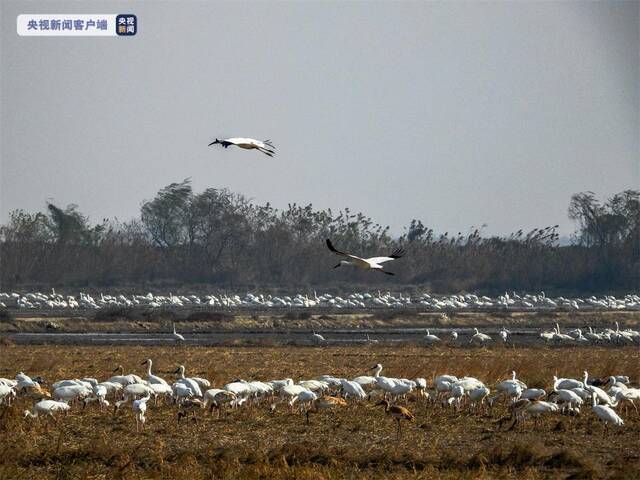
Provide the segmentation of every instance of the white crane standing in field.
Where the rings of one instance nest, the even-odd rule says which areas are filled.
[[[168,384],[165,380],[158,376],[152,374],[152,367],[153,363],[151,359],[148,359],[141,363],[143,364],[140,365],[147,365],[147,373],[148,383],[151,384],[155,384],[168,385]]]
[[[217,138],[207,146],[211,146],[215,144],[219,144],[226,148],[232,145],[245,149],[255,149],[271,157],[275,156],[275,148],[269,139],[262,141],[249,138],[231,138],[219,140]]]
[[[322,344],[326,342],[326,339],[320,334],[319,334],[312,330],[312,341],[317,344]]]
[[[423,341],[428,344],[432,344],[437,343],[441,341],[439,337],[430,333],[429,329],[426,329],[426,333],[424,337],[423,336]]]
[[[474,334],[471,338],[471,339],[469,343],[476,343],[482,345],[486,344],[487,342],[492,341],[491,337],[485,334],[479,332],[478,328],[474,328]]]
[[[506,343],[510,332],[504,327],[503,326],[499,333],[499,335],[503,343]]]
[[[121,374],[119,375],[113,376],[107,379],[107,382],[112,383],[117,383],[123,386],[123,387],[127,385],[139,383],[143,383],[143,379],[134,374],[130,374],[126,375],[124,373],[124,369],[122,365],[118,365],[113,371],[113,373],[118,372]]]
[[[24,412],[24,416],[27,417],[37,418],[39,414],[46,415],[54,419],[54,413],[61,411],[67,411],[71,408],[69,405],[63,402],[52,400],[41,400],[33,406],[31,411],[25,410]]]
[[[136,432],[140,431],[139,430],[139,425],[141,424],[143,430],[144,426],[146,420],[145,415],[147,408],[147,402],[150,398],[150,394],[148,391],[146,396],[140,399],[133,401],[132,408],[134,412],[136,421]]]
[[[608,424],[611,423],[617,426],[623,426],[624,424],[623,420],[614,412],[612,408],[607,405],[598,405],[596,398],[596,393],[592,391],[592,409],[598,417],[604,424],[605,432],[609,431],[608,430]]]
[[[185,341],[185,337],[182,335],[176,332],[175,322],[174,324],[173,322],[173,337],[176,342],[183,342]]]
[[[355,266],[361,269],[379,271],[388,275],[395,275],[391,272],[384,270],[382,264],[402,257],[406,252],[402,249],[396,249],[393,253],[388,256],[380,257],[363,258],[337,250],[329,239],[327,239],[326,244],[330,251],[340,256],[349,258],[349,260],[343,260],[333,268],[337,268],[343,265],[348,265]]]

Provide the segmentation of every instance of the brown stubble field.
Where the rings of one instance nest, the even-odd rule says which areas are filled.
[[[640,419],[632,409],[622,414],[626,426],[607,435],[588,406],[579,417],[548,416],[538,427],[528,423],[509,432],[497,422],[507,412],[501,404],[488,415],[461,414],[409,398],[404,404],[416,415],[416,422],[404,425],[402,438],[397,441],[394,421],[371,403],[354,404],[336,412],[324,412],[311,416],[311,425],[305,425],[304,417],[281,406],[272,414],[266,405],[223,412],[220,419],[199,411],[198,422],[184,421],[178,426],[175,406],[149,406],[146,431],[138,434],[129,404],[116,416],[93,405],[84,412],[75,409],[56,424],[22,419],[21,412],[33,402],[22,399],[9,408],[0,407],[0,478],[309,478],[640,478]],[[424,348],[416,346],[284,347],[68,347],[0,345],[0,377],[13,377],[20,370],[52,381],[87,376],[106,379],[118,364],[144,377],[143,359],[153,358],[155,372],[169,380],[177,365],[185,364],[188,375],[206,377],[218,386],[237,378],[266,380],[283,378],[308,379],[326,373],[349,378],[364,374],[376,362],[384,365],[383,375],[413,378],[420,375],[430,382],[436,374],[474,375],[491,386],[514,370],[531,387],[550,388],[552,375],[578,377],[586,367],[592,375],[626,374],[636,385],[640,376],[640,355],[637,348],[502,348],[480,349]]]

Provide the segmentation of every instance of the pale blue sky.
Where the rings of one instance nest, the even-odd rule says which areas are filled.
[[[292,203],[360,210],[399,233],[415,217],[439,231],[467,231],[470,226],[488,223],[488,232],[501,233],[559,223],[565,235],[574,229],[566,214],[571,193],[590,189],[603,196],[640,185],[640,63],[639,2],[508,2],[318,3],[115,2],[1,2],[0,167],[0,222],[11,209],[42,210],[48,198],[61,205],[74,202],[96,222],[105,217],[130,218],[138,214],[140,203],[168,183],[191,177],[196,190],[223,186],[263,203],[268,201],[280,208]],[[64,38],[18,37],[15,24],[18,13],[136,13],[140,32],[133,38]],[[256,152],[206,147],[214,137],[243,136],[272,139],[279,153],[273,160]]]

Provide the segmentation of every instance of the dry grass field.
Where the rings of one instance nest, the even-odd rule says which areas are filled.
[[[404,425],[402,438],[397,441],[394,421],[372,403],[353,404],[337,412],[324,412],[311,416],[311,425],[305,425],[304,417],[281,406],[272,414],[266,405],[223,412],[220,419],[199,411],[197,422],[183,420],[178,426],[175,406],[149,406],[146,431],[136,434],[133,414],[129,405],[115,416],[92,405],[82,412],[77,408],[51,426],[45,419],[22,419],[21,412],[33,402],[20,399],[10,408],[0,407],[0,479],[29,478],[167,478],[292,478],[300,479],[377,478],[519,478],[640,478],[640,419],[632,409],[623,414],[625,426],[606,435],[589,406],[577,417],[549,416],[536,426],[529,422],[510,431],[497,422],[507,412],[501,404],[488,415],[459,413],[410,398],[404,404],[416,415],[416,422]],[[31,375],[41,375],[49,381],[86,376],[106,379],[117,364],[144,377],[143,359],[153,358],[155,371],[169,380],[178,364],[185,364],[189,375],[206,377],[218,386],[236,378],[265,380],[283,378],[306,379],[327,373],[350,378],[363,374],[376,362],[384,365],[383,375],[410,377],[423,376],[430,382],[435,374],[475,375],[491,387],[514,370],[531,387],[550,387],[552,375],[578,377],[586,367],[594,377],[616,373],[629,375],[636,384],[640,376],[640,355],[637,348],[582,348],[464,349],[374,346],[313,348],[309,347],[68,347],[0,345],[0,377],[13,377],[20,369]]]

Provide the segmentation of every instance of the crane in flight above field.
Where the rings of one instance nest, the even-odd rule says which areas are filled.
[[[326,244],[330,251],[340,256],[346,257],[350,260],[342,260],[333,268],[337,268],[343,265],[351,265],[366,270],[374,270],[379,271],[388,275],[394,275],[394,273],[384,270],[382,264],[402,257],[406,252],[402,249],[396,249],[393,253],[388,256],[380,257],[363,258],[337,250],[329,239],[327,239]]]
[[[256,149],[272,158],[275,154],[275,146],[268,140],[261,141],[250,138],[231,138],[219,140],[217,138],[207,146],[211,146],[215,144],[219,144],[226,148],[232,145],[245,149]]]

